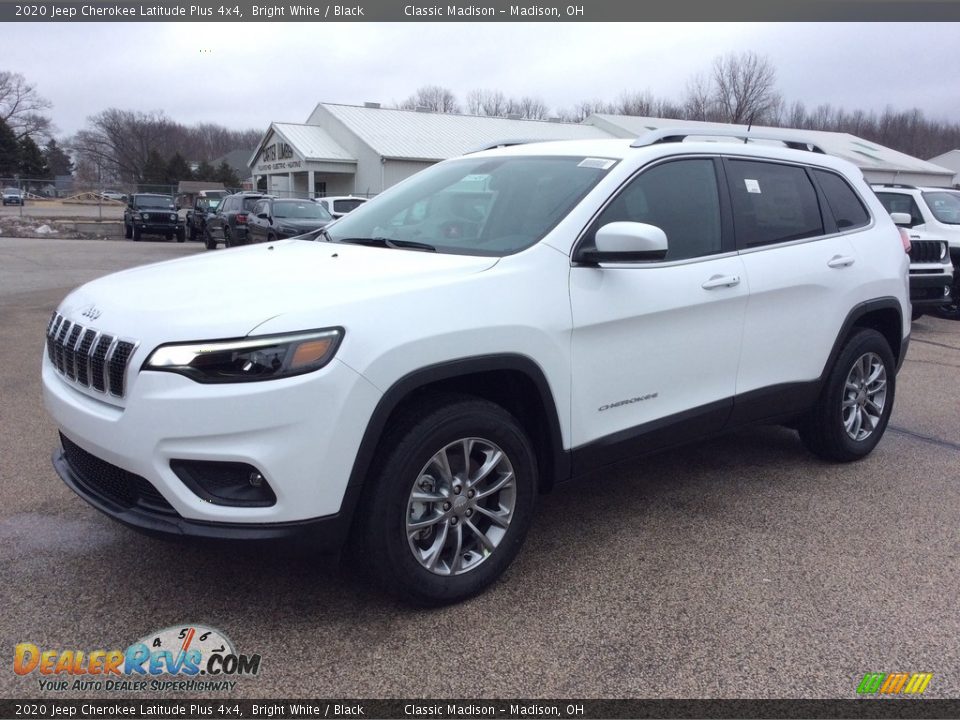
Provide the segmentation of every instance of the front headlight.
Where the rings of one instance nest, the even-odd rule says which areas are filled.
[[[134,213],[131,217],[135,220],[140,220],[146,217],[145,215],[141,215],[141,213]]]
[[[290,334],[273,335],[250,338],[194,343],[180,343],[163,345],[154,350],[142,366],[143,370],[175,372],[201,383],[224,383],[268,380],[298,375],[314,371],[326,365],[333,357],[345,332],[341,327]]]

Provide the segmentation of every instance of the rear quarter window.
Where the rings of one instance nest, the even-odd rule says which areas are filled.
[[[838,229],[842,231],[869,225],[870,217],[859,197],[844,178],[832,172],[817,169],[812,171],[817,180],[835,220]]]

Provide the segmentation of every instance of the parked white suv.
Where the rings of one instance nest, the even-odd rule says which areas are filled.
[[[135,528],[162,533],[240,539],[313,535],[336,547],[348,538],[356,561],[385,587],[412,602],[435,605],[470,597],[494,581],[514,559],[527,533],[538,492],[626,458],[759,422],[793,423],[812,452],[835,461],[853,461],[870,453],[885,431],[909,337],[908,258],[892,220],[852,164],[814,152],[756,144],[686,141],[680,131],[658,131],[635,141],[575,141],[502,147],[439,163],[378,196],[329,227],[325,242],[283,241],[137,268],[96,280],[69,294],[50,319],[42,371],[45,402],[62,434],[54,465],[65,482],[94,507]]]
[[[929,276],[923,282],[914,276],[913,284],[916,289],[921,284],[925,285],[926,294],[914,293],[915,309],[925,310],[932,307],[938,315],[960,320],[960,191],[937,187],[920,187],[902,184],[873,185],[874,191],[888,212],[909,215],[909,221],[902,224],[908,229],[912,242],[920,241],[920,247],[914,254],[914,265],[918,262],[936,263],[932,243],[948,243],[953,274],[953,283],[949,295],[943,293],[942,284],[933,266],[928,267],[923,273]],[[941,293],[940,303],[933,296],[937,292]],[[917,269],[911,268],[912,275],[916,275]]]

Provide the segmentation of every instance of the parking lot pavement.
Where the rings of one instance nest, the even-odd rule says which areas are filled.
[[[224,697],[719,697],[852,698],[864,672],[933,672],[926,696],[957,697],[960,692],[960,621],[956,599],[960,593],[960,382],[960,323],[924,318],[914,323],[914,337],[899,383],[891,429],[869,459],[850,465],[823,464],[804,452],[795,433],[782,428],[757,428],[615,468],[543,497],[524,550],[502,582],[469,603],[434,611],[413,611],[372,592],[327,559],[267,546],[183,545],[142,537],[98,514],[62,484],[49,464],[57,432],[40,405],[39,364],[48,315],[72,285],[109,270],[199,251],[197,244],[0,240],[0,597],[0,634],[4,648],[28,641],[49,648],[123,648],[152,630],[199,621],[224,631],[241,652],[262,654],[261,672]],[[41,697],[35,677],[16,677],[8,665],[0,674],[0,697]]]

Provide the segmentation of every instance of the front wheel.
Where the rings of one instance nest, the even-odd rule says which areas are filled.
[[[207,250],[215,250],[217,246],[217,241],[211,234],[207,228],[204,233],[204,240],[205,246]]]
[[[132,230],[132,237],[134,241],[140,241],[142,236],[142,232],[140,228],[134,226]]]
[[[861,329],[848,339],[829,374],[817,403],[801,424],[800,435],[803,442],[810,451],[824,459],[845,462],[861,459],[870,453],[879,442],[887,426],[894,402],[896,373],[896,364],[887,340],[877,330]]]
[[[537,486],[537,463],[531,443],[516,419],[497,404],[471,397],[450,395],[437,398],[407,414],[387,436],[358,510],[358,536],[356,559],[382,587],[403,599],[418,605],[433,606],[462,601],[484,590],[505,571],[518,553],[531,522]]]
[[[176,239],[178,243],[184,243],[186,238],[185,234],[185,230],[183,227],[179,227],[176,231]]]

